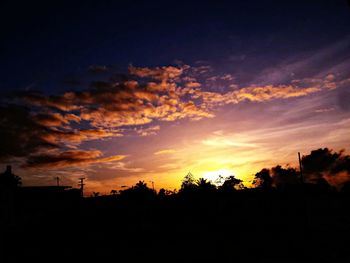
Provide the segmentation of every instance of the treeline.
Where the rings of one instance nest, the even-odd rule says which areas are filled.
[[[320,191],[335,191],[350,192],[350,156],[345,154],[343,150],[335,152],[327,148],[321,148],[314,150],[309,154],[302,157],[301,161],[302,167],[302,175],[299,168],[287,166],[282,168],[281,164],[271,168],[264,168],[255,174],[252,183],[252,188],[265,190],[272,189],[288,189],[308,186],[311,189],[317,189]],[[183,178],[180,190],[174,190],[160,189],[158,193],[147,185],[144,181],[140,181],[135,185],[127,189],[119,191],[115,190],[110,191],[112,195],[119,195],[123,197],[152,196],[168,196],[177,194],[182,195],[189,195],[199,193],[209,194],[214,192],[221,193],[228,193],[237,191],[248,190],[243,181],[237,178],[233,175],[226,177],[218,176],[217,180],[213,182],[203,178],[196,179],[190,172]],[[98,192],[93,194],[98,197]]]
[[[30,193],[24,193],[18,198],[13,199],[14,206],[8,206],[9,220],[4,221],[4,214],[0,219],[0,223],[6,231],[1,246],[5,248],[4,262],[21,262],[32,260],[38,262],[55,259],[59,262],[72,261],[81,262],[93,259],[99,261],[140,262],[155,262],[155,256],[161,263],[171,258],[175,262],[337,262],[350,262],[348,244],[350,233],[350,213],[348,208],[350,203],[349,158],[343,151],[334,152],[326,148],[315,150],[302,158],[304,181],[300,180],[300,172],[298,168],[277,166],[263,169],[254,175],[253,187],[246,187],[243,181],[234,176],[220,177],[214,182],[201,178],[197,179],[190,173],[185,176],[178,191],[162,189],[157,191],[142,181],[122,191],[112,190],[110,195],[100,196],[97,192],[90,198],[81,198],[78,194],[75,199],[65,195],[68,191],[63,191],[49,199],[42,195],[37,198],[30,198]],[[18,190],[20,182],[18,177],[10,178],[12,174],[9,168],[0,182],[9,185]]]

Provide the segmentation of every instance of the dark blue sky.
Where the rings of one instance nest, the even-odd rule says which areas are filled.
[[[148,66],[172,64],[179,59],[190,65],[199,60],[209,62],[219,70],[237,70],[237,63],[240,71],[258,72],[270,63],[277,63],[296,53],[318,49],[342,39],[349,34],[350,22],[350,9],[346,1],[340,0],[318,1],[247,1],[177,1],[173,2],[163,1],[110,1],[47,1],[43,2],[33,1],[5,1],[1,8],[1,44],[0,63],[1,71],[0,86],[2,90],[22,89],[32,86],[48,91],[65,88],[61,83],[66,79],[73,79],[85,72],[89,65],[117,65],[123,67],[130,63],[137,65]],[[249,57],[242,63],[240,56]]]

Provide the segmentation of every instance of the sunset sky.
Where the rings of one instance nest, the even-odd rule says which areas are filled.
[[[63,1],[35,4],[28,2],[22,5],[5,0],[1,22],[0,64],[1,68],[0,83],[1,94],[0,105],[1,148],[0,161],[4,170],[6,164],[12,164],[15,173],[22,177],[23,185],[55,185],[54,177],[60,176],[62,184],[77,187],[78,178],[85,176],[88,192],[97,191],[104,193],[144,180],[150,186],[152,180],[156,188],[178,189],[182,178],[190,171],[196,178],[203,177],[213,180],[219,175],[235,175],[249,185],[254,174],[261,169],[278,164],[297,166],[297,151],[307,155],[311,150],[326,147],[336,150],[345,149],[348,154],[350,149],[350,7],[346,1],[339,0],[319,1],[247,1],[207,1],[192,3],[181,1],[128,1],[124,4],[110,1],[72,3]]]

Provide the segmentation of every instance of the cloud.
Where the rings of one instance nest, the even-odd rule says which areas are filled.
[[[350,86],[350,78],[347,87],[339,91],[337,101],[338,99],[338,103],[337,103],[339,107],[342,111],[349,112],[350,110],[350,102],[349,104],[350,98],[350,91],[348,87],[349,84]]]
[[[130,75],[131,74],[142,78],[147,77],[159,80],[164,80],[173,79],[179,77],[187,67],[182,67],[182,68],[170,66],[157,67],[153,68],[143,67],[135,67],[131,65],[128,67]]]
[[[200,75],[205,74],[214,70],[213,69],[210,65],[200,65],[202,66],[192,67],[192,69],[193,73],[197,75]]]
[[[67,114],[63,115],[59,113],[55,112],[48,112],[46,113],[40,113],[34,116],[34,120],[39,124],[44,126],[55,127],[60,127],[70,123],[70,122],[74,122],[79,123],[81,119],[80,117],[73,114]]]
[[[159,155],[172,154],[176,152],[178,152],[174,149],[163,149],[165,150],[160,150],[156,152],[154,152],[154,155]]]
[[[215,82],[220,80],[227,81],[231,81],[235,79],[233,75],[232,77],[232,75],[227,73],[227,74],[212,76],[208,78],[207,77],[207,81],[211,82]]]
[[[198,82],[190,81],[192,82],[189,82],[185,84],[187,88],[197,88],[201,86],[202,85]]]
[[[196,89],[191,93],[192,99],[202,100],[202,105],[204,108],[211,109],[221,105],[230,104],[237,104],[244,101],[261,102],[277,99],[285,99],[301,97],[326,90],[334,90],[337,86],[334,75],[331,74],[322,79],[312,79],[294,80],[290,85],[269,85],[261,86],[253,85],[241,88],[236,88],[235,90],[224,93],[209,91],[204,91],[200,89]]]
[[[244,142],[236,141],[230,138],[220,137],[211,137],[213,138],[206,139],[201,141],[202,144],[209,146],[226,148],[227,147],[252,147],[254,148],[258,146],[256,144]]]
[[[129,70],[135,75],[142,77],[153,77],[155,81],[140,81],[130,79],[115,83],[102,81],[94,82],[90,88],[86,90],[65,92],[62,96],[46,96],[37,92],[22,93],[18,96],[33,106],[48,108],[51,110],[61,111],[78,116],[81,121],[86,121],[92,126],[98,128],[145,125],[156,120],[162,120],[171,121],[179,119],[188,118],[192,120],[197,120],[207,117],[214,116],[204,108],[197,105],[192,101],[185,97],[186,92],[190,93],[193,88],[199,85],[192,83],[185,91],[172,81],[181,75],[184,69],[172,67],[144,68],[137,68],[130,66]]]
[[[271,84],[285,83],[298,76],[298,78],[302,78],[310,76],[316,76],[320,78],[332,72],[338,72],[347,74],[349,66],[349,61],[344,54],[348,52],[349,44],[349,35],[344,38],[330,45],[327,45],[319,49],[314,49],[300,53],[295,51],[292,56],[278,63],[272,64],[271,67],[264,68],[252,81],[252,83]]]
[[[0,159],[5,160],[15,157],[23,157],[32,163],[43,160],[43,155],[32,155],[48,149],[60,150],[63,155],[45,156],[54,163],[74,165],[87,162],[83,160],[61,161],[60,157],[67,157],[66,148],[76,148],[82,142],[113,137],[122,136],[120,131],[132,126],[138,126],[148,124],[154,121],[172,121],[187,118],[191,120],[197,120],[208,117],[213,117],[214,115],[187,98],[176,81],[189,66],[175,67],[140,68],[129,66],[130,75],[122,77],[118,82],[100,80],[91,83],[90,87],[81,90],[69,91],[56,95],[47,95],[40,92],[30,90],[18,92],[10,98],[5,98],[6,103],[2,102],[0,112],[1,137],[4,147],[0,152]],[[140,136],[146,136],[154,134],[161,128],[157,125],[146,128],[135,129]],[[187,89],[193,89],[199,85],[193,82]]]
[[[44,136],[50,132],[50,128],[42,125],[37,122],[30,113],[30,109],[24,106],[12,105],[0,105],[0,139],[1,143],[0,152],[0,160],[4,161],[12,157],[22,157],[26,156],[30,153],[36,152],[42,149],[47,149],[58,148],[57,144],[48,141],[44,139]]]
[[[173,121],[187,118],[194,121],[215,116],[214,109],[225,104],[237,104],[244,101],[261,102],[276,99],[285,99],[299,97],[325,90],[330,90],[336,88],[335,75],[329,74],[323,79],[312,79],[294,80],[290,85],[269,85],[261,86],[253,85],[241,88],[237,86],[225,93],[210,91],[201,88],[201,83],[192,81],[185,82],[184,86],[180,85],[182,78],[187,78],[183,73],[193,69],[188,66],[178,67],[165,67],[145,68],[129,66],[130,77],[120,82],[108,82],[102,81],[94,82],[90,88],[85,90],[65,92],[62,96],[55,95],[47,96],[37,92],[22,93],[20,97],[30,104],[39,107],[45,107],[53,110],[67,112],[63,116],[53,112],[51,116],[41,117],[41,121],[55,125],[67,122],[68,116],[76,116],[72,121],[86,121],[94,128],[110,128],[126,126],[137,126],[151,123],[156,120],[167,121]],[[234,78],[229,74],[218,75],[219,79],[229,80]],[[138,81],[132,78],[137,75]]]
[[[333,111],[336,109],[332,107],[328,107],[330,108],[320,108],[315,110],[316,113],[324,113],[328,112]]]
[[[230,74],[225,74],[219,78],[222,80],[225,80],[230,81],[234,80],[234,77]]]
[[[38,91],[23,91],[18,93],[17,92],[16,97],[20,98],[32,105],[40,107],[47,107],[57,109],[63,111],[70,111],[77,110],[78,106],[73,103],[73,99],[74,93],[70,92],[65,93],[63,96],[46,96],[40,92]]]
[[[146,128],[141,128],[136,130],[136,133],[140,135],[141,136],[145,136],[156,135],[158,130],[160,130],[160,126],[158,125],[154,126],[153,126]]]
[[[71,150],[55,153],[51,153],[45,154],[47,153],[33,155],[29,156],[29,157],[24,165],[25,168],[42,168],[51,169],[68,167],[73,166],[79,166],[100,163],[108,162],[119,161],[127,157],[123,155],[116,155],[102,158],[102,152],[97,150],[92,151],[76,150]]]
[[[80,123],[81,119],[80,117],[74,114],[67,114],[63,116],[65,117],[64,118],[69,121],[72,122]]]
[[[282,98],[282,99],[295,97],[299,97],[303,96],[320,91],[320,89],[316,87],[299,88],[294,86],[288,85],[280,85],[278,86],[268,85],[266,86],[254,86],[243,88],[238,91],[231,92],[227,99],[227,103],[238,103],[245,100],[256,101],[258,102],[271,100],[274,99],[278,99]]]
[[[93,140],[116,136],[122,136],[116,131],[111,131],[96,129],[74,129],[69,126],[70,121],[76,122],[79,121],[79,117],[73,114],[63,114],[49,112],[45,113],[33,114],[30,108],[24,106],[7,104],[0,106],[0,138],[1,142],[0,153],[0,161],[5,162],[15,157],[22,158],[27,158],[31,155],[39,152],[62,149],[69,144],[79,145],[83,141]],[[74,162],[69,163],[74,164]]]
[[[116,162],[114,163],[110,165],[109,164],[109,168],[122,171],[133,172],[144,172],[144,170],[143,168],[135,167],[128,167],[126,163],[122,162]]]
[[[42,135],[42,137],[45,141],[53,143],[68,143],[79,144],[84,141],[87,141],[100,139],[112,137],[117,137],[124,136],[120,133],[116,132],[112,132],[104,130],[95,129],[87,130],[82,130],[75,129],[67,131],[56,130],[52,130],[49,132]]]
[[[83,142],[122,136],[125,131],[132,130],[141,136],[154,135],[160,128],[162,121],[170,122],[185,119],[196,121],[207,118],[215,118],[215,112],[219,107],[229,104],[237,104],[244,101],[259,102],[300,97],[326,90],[332,90],[337,87],[336,75],[329,74],[323,78],[312,78],[293,81],[289,84],[240,87],[236,84],[226,92],[219,92],[202,86],[197,76],[210,72],[214,70],[209,66],[192,67],[184,65],[176,67],[153,67],[155,68],[129,66],[129,74],[110,79],[91,82],[90,86],[84,89],[63,92],[62,94],[47,95],[37,91],[25,91],[19,92],[1,104],[0,113],[1,139],[5,147],[0,150],[0,159],[4,160],[13,157],[20,157],[27,158],[46,149],[59,149],[63,154],[67,148],[77,148]],[[227,81],[234,79],[231,74],[219,74],[218,79]],[[216,141],[206,141],[207,144],[233,145],[232,142],[222,142]],[[71,164],[79,163],[72,160]]]

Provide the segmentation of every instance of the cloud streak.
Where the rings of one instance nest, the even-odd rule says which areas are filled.
[[[154,155],[162,155],[171,154],[177,152],[175,149],[163,149],[165,150],[161,150],[154,152]]]
[[[102,157],[102,152],[97,150],[92,151],[76,150],[71,150],[55,153],[44,154],[30,155],[26,163],[23,167],[28,168],[41,168],[52,169],[68,167],[73,166],[79,166],[91,164],[119,161],[127,157],[122,155],[117,155],[106,157]]]
[[[159,130],[160,130],[160,126],[158,125],[154,126],[153,126],[146,128],[141,128],[136,130],[136,133],[143,137],[146,136],[156,135]]]
[[[253,85],[228,92],[222,94],[217,92],[204,91],[197,89],[192,92],[192,97],[196,99],[201,99],[203,104],[205,107],[212,108],[219,105],[232,104],[237,104],[244,101],[263,102],[278,99],[285,99],[301,97],[326,90],[332,90],[337,87],[334,75],[330,74],[323,79],[311,79],[295,80],[289,85],[269,85],[261,86]]]

